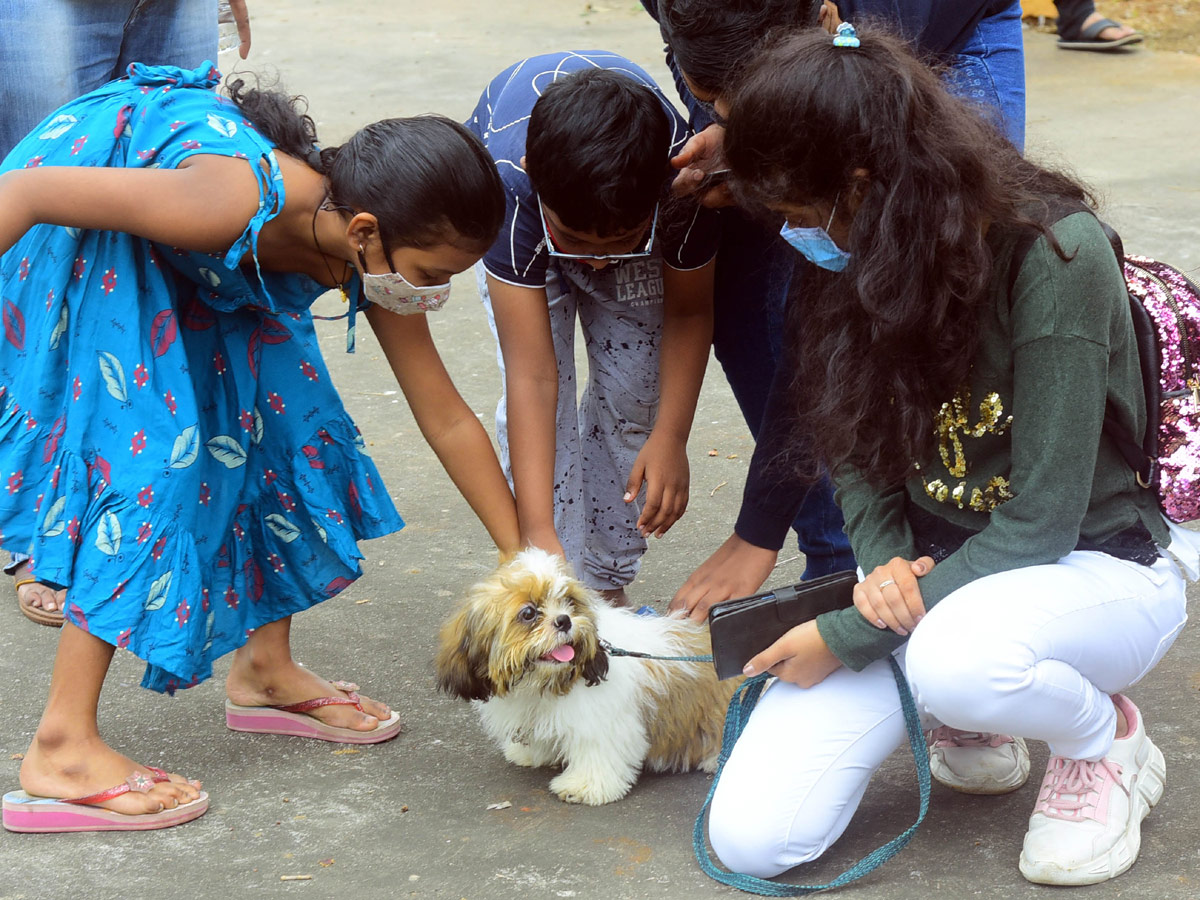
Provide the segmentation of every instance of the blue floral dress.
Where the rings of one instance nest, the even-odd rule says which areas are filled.
[[[241,238],[223,255],[185,251],[121,233],[39,225],[27,232],[0,260],[0,545],[32,555],[39,580],[68,588],[66,616],[73,624],[148,661],[143,686],[168,693],[209,678],[214,659],[242,645],[254,629],[333,597],[361,574],[358,540],[387,534],[404,526],[330,380],[314,332],[309,306],[326,289],[305,276],[258,271],[258,232],[284,205],[284,186],[272,146],[230,101],[214,93],[220,74],[208,62],[194,71],[134,64],[126,77],[62,107],[13,149],[0,171],[36,166],[174,167],[194,153],[244,157],[257,176],[261,203]]]

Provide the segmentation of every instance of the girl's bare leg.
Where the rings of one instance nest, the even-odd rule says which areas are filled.
[[[112,646],[67,622],[61,632],[46,708],[20,770],[20,784],[29,794],[57,798],[85,797],[120,784],[137,770],[149,776],[149,770],[105,744],[98,731],[97,708],[101,688],[114,651]],[[173,774],[171,782],[157,784],[147,793],[130,792],[98,805],[125,814],[148,813],[190,802],[199,796],[199,786]]]
[[[246,644],[235,652],[232,665],[226,683],[227,695],[233,703],[244,706],[284,706],[315,698],[345,695],[328,681],[318,676],[294,661],[290,651],[290,616],[257,628],[250,636]],[[334,705],[317,708],[309,714],[327,724],[362,731],[371,731],[392,714],[388,706],[359,695],[366,714],[349,705]]]

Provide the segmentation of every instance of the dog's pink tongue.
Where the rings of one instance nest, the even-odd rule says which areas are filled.
[[[551,651],[549,655],[555,660],[561,662],[570,662],[574,657],[575,651],[572,645],[568,644],[563,644]]]

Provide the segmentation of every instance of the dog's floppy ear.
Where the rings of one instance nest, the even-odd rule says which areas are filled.
[[[486,651],[473,638],[468,629],[468,618],[469,608],[463,607],[440,630],[435,665],[438,689],[464,700],[487,700],[494,694],[494,687],[487,676],[488,668]]]
[[[603,646],[597,644],[595,652],[583,666],[581,672],[587,686],[595,686],[606,679],[609,668],[609,657]]]

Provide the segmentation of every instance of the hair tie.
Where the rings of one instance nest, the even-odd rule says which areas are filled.
[[[326,170],[322,159],[321,150],[315,143],[310,149],[306,155],[306,161],[308,165],[316,171],[323,174]]]
[[[853,25],[847,22],[844,22],[838,25],[834,36],[832,42],[835,47],[840,47],[859,48],[861,43]]]

